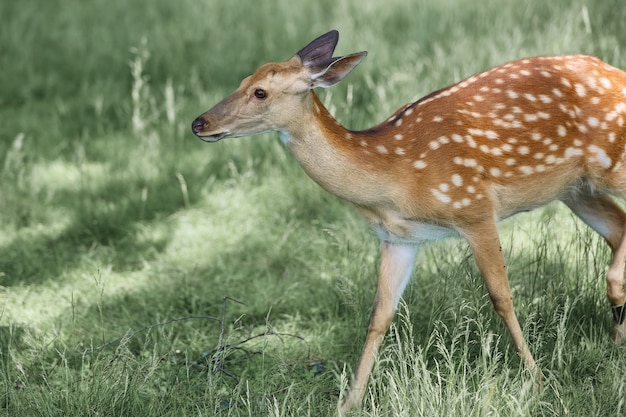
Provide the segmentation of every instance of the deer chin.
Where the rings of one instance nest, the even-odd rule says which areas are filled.
[[[207,135],[201,134],[196,133],[196,136],[202,140],[202,141],[212,143],[212,142],[216,142],[229,136],[231,132],[228,130],[225,131],[211,134]]]

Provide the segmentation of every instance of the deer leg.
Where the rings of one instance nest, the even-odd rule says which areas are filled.
[[[626,323],[625,319],[626,311],[624,283],[624,273],[626,254],[626,231],[624,231],[620,240],[620,244],[614,253],[612,261],[607,272],[607,293],[612,309],[614,322],[611,337],[617,345],[623,344],[626,340]]]
[[[360,405],[364,396],[368,380],[384,335],[392,322],[401,296],[408,282],[417,252],[417,246],[391,243],[383,240],[382,247],[378,286],[369,326],[367,337],[358,363],[351,387],[341,407],[341,415],[344,415],[347,411]]]
[[[626,297],[624,285],[624,275],[626,255],[626,213],[607,195],[600,193],[585,192],[563,201],[581,220],[605,238],[613,253],[613,257],[606,275],[607,289],[607,296],[611,305],[614,320],[612,333],[611,337],[618,346],[626,342],[626,324],[625,320],[626,312]]]
[[[542,377],[525,340],[513,307],[512,296],[507,276],[505,260],[502,251],[495,221],[489,220],[465,228],[461,232],[467,239],[473,252],[476,263],[484,281],[495,310],[502,319],[508,330],[515,348],[527,368],[537,377]]]

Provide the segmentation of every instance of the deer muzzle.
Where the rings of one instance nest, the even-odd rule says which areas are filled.
[[[210,124],[204,116],[204,115],[198,117],[193,121],[191,126],[194,134],[202,140],[206,142],[215,142],[229,135],[230,131],[226,130],[216,131],[211,131],[211,127]]]

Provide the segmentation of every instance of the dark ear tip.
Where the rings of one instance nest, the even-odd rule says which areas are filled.
[[[322,43],[328,43],[334,45],[332,46],[336,46],[338,42],[339,38],[339,34],[338,30],[334,29],[320,36],[311,42],[311,44]]]
[[[297,53],[303,64],[307,64],[330,60],[332,58],[332,54],[338,42],[339,36],[339,32],[336,30],[332,30],[315,39]]]

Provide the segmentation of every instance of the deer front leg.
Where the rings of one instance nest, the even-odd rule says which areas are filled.
[[[513,307],[512,296],[507,276],[505,260],[502,251],[495,221],[484,221],[462,231],[468,241],[473,252],[476,263],[481,273],[495,310],[504,322],[509,332],[516,350],[524,363],[534,376],[541,377],[537,366],[525,340]]]
[[[360,405],[364,396],[368,380],[374,364],[382,340],[393,319],[401,296],[408,282],[417,251],[417,246],[393,243],[383,240],[382,247],[378,286],[367,336],[356,370],[351,387],[341,407],[341,415],[345,415],[347,411]]]

